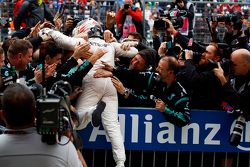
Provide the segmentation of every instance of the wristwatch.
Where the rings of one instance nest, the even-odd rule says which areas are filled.
[[[129,89],[127,88],[125,88],[125,90],[123,94],[124,97],[128,97],[130,93]]]

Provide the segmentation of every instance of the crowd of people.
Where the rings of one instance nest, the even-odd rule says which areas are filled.
[[[42,0],[25,0],[19,6],[14,17],[14,27],[15,31],[10,37],[3,40],[0,49],[0,89],[3,93],[0,118],[3,133],[0,137],[1,144],[0,149],[0,162],[9,166],[27,166],[35,164],[42,166],[51,166],[51,164],[62,166],[88,166],[78,148],[71,143],[66,146],[53,145],[49,146],[39,140],[35,130],[36,111],[35,100],[36,96],[28,89],[35,84],[41,85],[45,91],[49,91],[57,81],[62,80],[69,83],[73,90],[70,96],[70,108],[77,116],[76,130],[82,130],[91,122],[95,128],[102,124],[111,142],[113,155],[117,167],[124,167],[126,159],[125,149],[118,119],[118,106],[137,107],[149,107],[154,108],[168,121],[179,127],[187,125],[192,121],[192,109],[220,110],[233,114],[236,118],[240,115],[248,119],[250,108],[249,104],[250,94],[250,52],[249,34],[250,30],[249,17],[242,11],[236,10],[230,15],[212,15],[209,25],[212,38],[209,44],[199,43],[193,39],[193,33],[195,22],[195,5],[185,0],[174,0],[169,6],[166,14],[161,7],[156,5],[156,17],[152,24],[149,19],[147,23],[151,25],[152,45],[148,43],[143,30],[145,24],[143,24],[142,6],[135,0],[125,0],[120,4],[120,8],[117,13],[107,11],[105,23],[101,23],[100,19],[94,17],[93,12],[89,18],[83,19],[68,15],[64,15],[65,6],[61,5],[61,9],[54,14]],[[218,38],[217,27],[221,24],[225,25],[226,31],[223,39]],[[29,147],[32,142],[35,147]],[[36,157],[30,161],[31,156]],[[66,141],[67,137],[61,140]],[[67,135],[70,139],[72,135]],[[149,14],[150,18],[153,14]]]

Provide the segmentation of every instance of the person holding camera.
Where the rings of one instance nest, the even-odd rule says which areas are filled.
[[[216,76],[214,75],[213,70],[215,68],[213,62],[219,62],[221,59],[221,55],[219,51],[218,45],[215,43],[210,43],[206,48],[205,52],[196,54],[192,51],[188,50],[185,51],[185,67],[182,72],[180,76],[180,80],[184,79],[184,81],[189,81],[189,85],[192,91],[191,99],[192,97],[191,106],[192,108],[201,109],[212,109],[210,110],[218,109],[222,109],[221,105],[222,101],[221,92],[221,86]]]
[[[141,9],[140,9],[133,4],[135,2],[132,0],[124,0],[124,4],[119,10],[116,15],[116,22],[118,27],[119,33],[119,38],[127,38],[129,32],[136,32],[140,33],[142,37],[144,37],[143,30],[143,26],[142,22],[143,18],[142,17],[142,13]]]
[[[250,100],[250,53],[248,50],[244,49],[239,49],[235,51],[231,54],[231,56],[232,72],[234,77],[230,80],[227,79],[227,76],[225,76],[224,71],[221,67],[221,63],[218,63],[218,67],[213,70],[215,75],[217,76],[220,81],[221,84],[223,89],[223,96],[229,104],[235,108],[236,109],[240,109],[246,117],[247,118],[248,118],[250,109],[249,98]]]
[[[232,69],[233,77],[232,79],[227,79],[229,78],[225,75],[220,63],[218,63],[218,67],[213,70],[215,74],[221,82],[223,94],[223,98],[228,102],[233,109],[230,113],[235,115],[236,117],[236,121],[233,129],[230,135],[229,140],[229,141],[231,145],[236,147],[240,144],[242,137],[243,132],[245,125],[249,118],[250,104],[249,105],[250,93],[250,53],[248,50],[244,49],[238,49],[231,54]],[[233,157],[231,157],[229,162],[232,164]]]
[[[41,141],[41,136],[36,132],[35,123],[35,119],[36,105],[35,98],[31,90],[24,86],[20,84],[14,83],[6,88],[3,95],[2,100],[3,104],[3,109],[0,116],[2,117],[6,124],[6,128],[3,130],[3,134],[0,137],[0,161],[1,165],[10,167],[21,166],[30,167],[28,166],[45,167],[57,166],[64,167],[80,167],[82,166],[87,167],[87,166],[80,151],[77,151],[70,139],[63,135],[61,139],[61,143],[66,145],[61,145],[57,144],[53,145],[49,145]]]
[[[186,14],[183,15],[183,25],[179,30],[181,34],[188,37],[189,38],[193,38],[193,31],[195,22],[195,18],[194,11],[195,13],[194,5],[186,0],[173,0],[173,1],[169,10],[170,11],[174,10],[172,9],[177,9],[183,12],[184,10]]]
[[[234,50],[241,48],[244,48],[250,50],[250,48],[248,43],[249,36],[246,30],[245,32],[243,28],[243,24],[242,13],[240,12],[236,12],[232,14],[218,15],[216,15],[212,17],[211,18],[211,30],[212,40],[215,42],[222,42],[227,44],[229,49]],[[220,22],[224,22],[225,24],[226,31],[222,40],[218,36],[217,29],[218,23],[222,23]]]
[[[222,55],[219,47],[217,43],[211,42],[206,48],[204,52],[202,53],[203,48],[195,42],[189,45],[190,41],[185,37],[175,30],[172,24],[169,20],[165,20],[170,27],[166,30],[174,36],[176,41],[181,43],[179,44],[184,48],[192,47],[193,50],[196,50],[200,52],[194,52],[191,50],[185,50],[182,57],[185,59],[184,67],[181,70],[178,75],[178,81],[184,85],[187,90],[190,90],[191,94],[191,105],[190,103],[191,108],[204,109],[221,109],[221,101],[222,103],[221,94],[221,86],[217,78],[212,71],[215,66],[213,62],[218,62],[222,60]]]

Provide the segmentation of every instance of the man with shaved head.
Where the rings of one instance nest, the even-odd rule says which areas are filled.
[[[233,79],[229,80],[227,80],[222,69],[219,63],[219,68],[214,69],[215,74],[219,79],[223,87],[223,91],[224,93],[223,95],[226,101],[236,109],[240,109],[246,116],[248,116],[250,112],[250,105],[249,101],[250,97],[250,53],[248,50],[244,49],[238,49],[231,54],[232,68]]]

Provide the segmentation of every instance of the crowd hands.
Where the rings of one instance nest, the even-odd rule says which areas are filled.
[[[48,91],[56,81],[63,80],[69,82],[74,90],[71,96],[71,110],[77,113],[76,104],[77,99],[82,94],[84,89],[82,80],[96,64],[100,65],[92,74],[95,79],[100,78],[110,78],[118,93],[118,98],[119,106],[142,107],[149,107],[154,108],[164,116],[166,120],[178,126],[184,126],[191,122],[191,109],[223,110],[234,115],[243,114],[247,117],[249,113],[250,66],[249,38],[243,45],[239,39],[246,36],[242,29],[235,29],[234,24],[228,25],[227,37],[226,41],[218,41],[216,37],[207,45],[198,43],[183,35],[175,28],[170,20],[166,18],[163,19],[164,24],[168,25],[164,32],[165,38],[160,40],[160,33],[157,29],[153,28],[153,47],[148,46],[144,41],[142,35],[136,32],[129,33],[127,37],[120,40],[114,33],[110,22],[103,34],[99,32],[98,27],[92,26],[98,29],[92,34],[82,30],[80,24],[74,25],[72,17],[67,17],[64,22],[58,12],[52,22],[39,22],[33,27],[26,31],[22,29],[13,34],[11,39],[4,40],[2,45],[3,51],[0,50],[1,59],[5,62],[1,68],[1,80],[0,85],[2,91],[22,77],[26,85],[29,86],[35,83],[40,84]],[[105,61],[104,55],[108,55],[109,50],[102,45],[95,44],[98,48],[92,49],[93,42],[88,38],[103,38],[107,46],[112,45],[115,51],[115,64]],[[212,22],[211,27],[215,33],[217,22]],[[43,78],[41,64],[44,64],[45,73]],[[79,155],[82,162],[83,166],[87,166],[83,158]],[[238,42],[232,46],[231,42],[236,39]],[[113,14],[108,12],[109,17],[114,18]],[[239,109],[243,112],[238,113],[234,112]],[[221,42],[226,42],[227,46],[221,44]],[[130,9],[124,12],[130,12]]]

